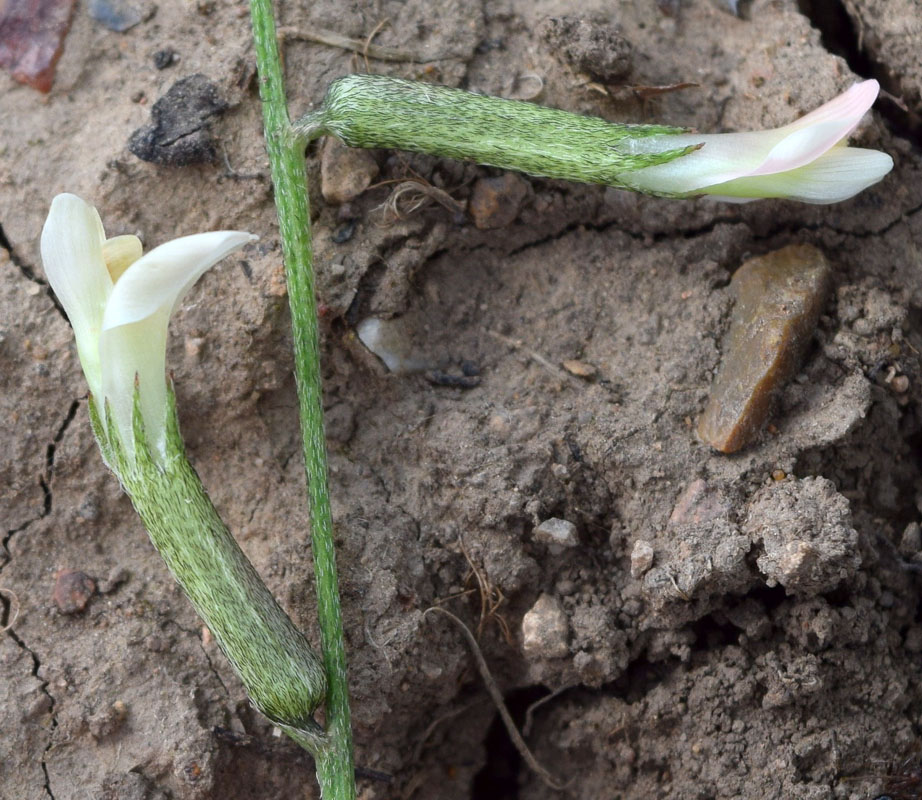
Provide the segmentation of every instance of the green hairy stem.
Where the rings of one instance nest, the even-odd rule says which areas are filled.
[[[110,416],[104,425],[92,399],[90,403],[91,421],[104,458],[120,480],[149,533],[151,541],[236,670],[256,708],[274,722],[300,730],[316,747],[321,732],[312,715],[324,698],[326,687],[323,665],[302,633],[297,629],[273,597],[220,518],[184,452],[176,415],[174,394],[170,388],[167,418],[167,452],[164,467],[155,462],[144,434],[138,390],[135,394],[133,456],[126,451]]]
[[[508,100],[451,88],[378,75],[356,74],[333,81],[320,108],[295,123],[295,133],[306,141],[329,133],[350,147],[400,149],[520,171],[535,176],[629,188],[620,176],[647,167],[665,163],[699,149],[697,144],[656,154],[632,152],[631,143],[639,138],[687,132],[683,129],[665,126],[620,124],[520,101]]]
[[[302,444],[310,505],[311,539],[317,597],[317,611],[327,689],[322,747],[314,749],[318,780],[324,800],[352,800],[355,796],[351,722],[344,638],[338,586],[323,417],[318,318],[316,310],[309,205],[306,182],[303,144],[293,135],[288,112],[271,0],[251,0],[250,6],[266,140],[278,216],[291,313]],[[282,728],[305,748],[312,749],[300,729]]]

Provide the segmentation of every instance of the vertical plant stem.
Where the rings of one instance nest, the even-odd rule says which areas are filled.
[[[267,144],[279,222],[292,318],[297,389],[310,508],[311,531],[321,642],[328,687],[325,709],[328,747],[316,754],[317,774],[325,800],[351,800],[355,795],[351,727],[345,653],[329,496],[323,419],[318,327],[314,282],[309,207],[306,182],[303,145],[293,136],[287,108],[271,0],[251,0],[251,13]]]

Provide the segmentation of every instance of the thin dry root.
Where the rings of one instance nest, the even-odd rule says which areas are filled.
[[[560,791],[564,790],[566,785],[559,782],[538,762],[528,747],[513,720],[503,699],[502,694],[491,673],[474,635],[465,623],[451,612],[439,607],[431,607],[424,611],[424,616],[436,612],[448,617],[460,629],[470,648],[480,675],[491,698],[498,711],[511,740],[517,751],[525,762],[544,784],[553,789]]]
[[[406,217],[423,207],[430,201],[434,201],[445,208],[457,217],[464,218],[464,206],[446,192],[425,181],[412,179],[398,183],[385,203],[378,207],[388,216],[398,220]]]

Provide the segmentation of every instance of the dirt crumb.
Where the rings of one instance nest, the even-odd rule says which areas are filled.
[[[545,20],[541,27],[541,34],[554,50],[561,53],[566,61],[577,71],[586,73],[603,82],[615,82],[625,77],[632,69],[632,48],[619,26],[610,22],[573,15],[563,15]]]
[[[861,562],[848,501],[836,491],[834,483],[826,479],[813,477],[779,483],[761,490],[750,505],[744,529],[754,542],[761,542],[764,552],[757,560],[759,568],[767,578],[769,585],[780,584],[793,593],[811,595],[829,591],[854,575]]]

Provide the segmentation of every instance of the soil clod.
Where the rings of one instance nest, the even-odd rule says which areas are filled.
[[[178,80],[164,96],[155,102],[151,110],[152,122],[132,133],[128,142],[129,151],[142,160],[164,166],[185,166],[195,164],[215,163],[217,156],[216,143],[210,128],[211,119],[227,110],[227,104],[221,97],[217,87],[201,73]]]
[[[81,571],[66,569],[56,572],[52,598],[60,613],[67,615],[80,613],[85,609],[90,599],[96,590],[96,584],[94,580]]]
[[[574,15],[565,15],[545,20],[541,31],[544,39],[576,70],[587,74],[603,82],[614,82],[625,77],[632,69],[632,46],[624,36],[619,25],[594,21]]]

